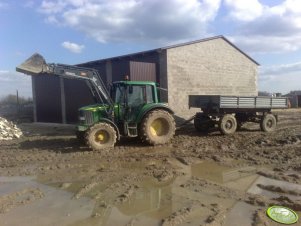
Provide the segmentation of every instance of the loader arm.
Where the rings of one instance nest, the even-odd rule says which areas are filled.
[[[86,80],[90,84],[89,86],[94,96],[98,96],[97,97],[101,103],[105,103],[109,105],[112,110],[114,105],[112,98],[111,100],[110,95],[103,82],[99,75],[97,70],[89,68],[75,66],[62,64],[48,64],[45,60],[41,55],[36,53],[25,61],[25,62],[20,65],[16,67],[16,71],[24,73],[29,75],[34,76],[45,74],[53,75],[65,78],[72,79]]]

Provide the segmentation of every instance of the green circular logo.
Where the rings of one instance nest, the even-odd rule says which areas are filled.
[[[298,215],[292,210],[286,207],[278,206],[273,206],[267,209],[267,215],[273,220],[279,223],[286,224],[293,224],[297,222],[298,220]]]

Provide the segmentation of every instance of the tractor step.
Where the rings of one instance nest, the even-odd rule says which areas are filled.
[[[137,125],[136,123],[125,123],[125,128],[128,136],[131,137],[136,137],[138,136],[138,132]]]

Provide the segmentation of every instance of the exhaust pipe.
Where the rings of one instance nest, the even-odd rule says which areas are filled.
[[[31,75],[38,75],[42,73],[47,72],[49,69],[44,57],[37,53],[33,54],[33,55],[20,65],[16,67],[16,71],[26,74]]]

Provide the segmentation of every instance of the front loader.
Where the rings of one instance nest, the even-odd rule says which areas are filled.
[[[100,77],[97,70],[89,68],[60,64],[48,64],[41,55],[35,54],[15,69],[18,71],[33,76],[52,75],[70,79],[77,79],[86,81],[86,82],[97,102],[97,104],[83,107],[79,109],[79,121],[77,127],[77,137],[85,140],[86,144],[94,150],[102,150],[114,146],[121,136],[130,137],[140,137],[142,141],[152,145],[164,144],[169,142],[174,135],[175,131],[175,124],[173,116],[173,111],[164,103],[160,102],[158,92],[158,88],[154,82],[140,81],[131,81],[127,80],[114,82],[109,93]]]

